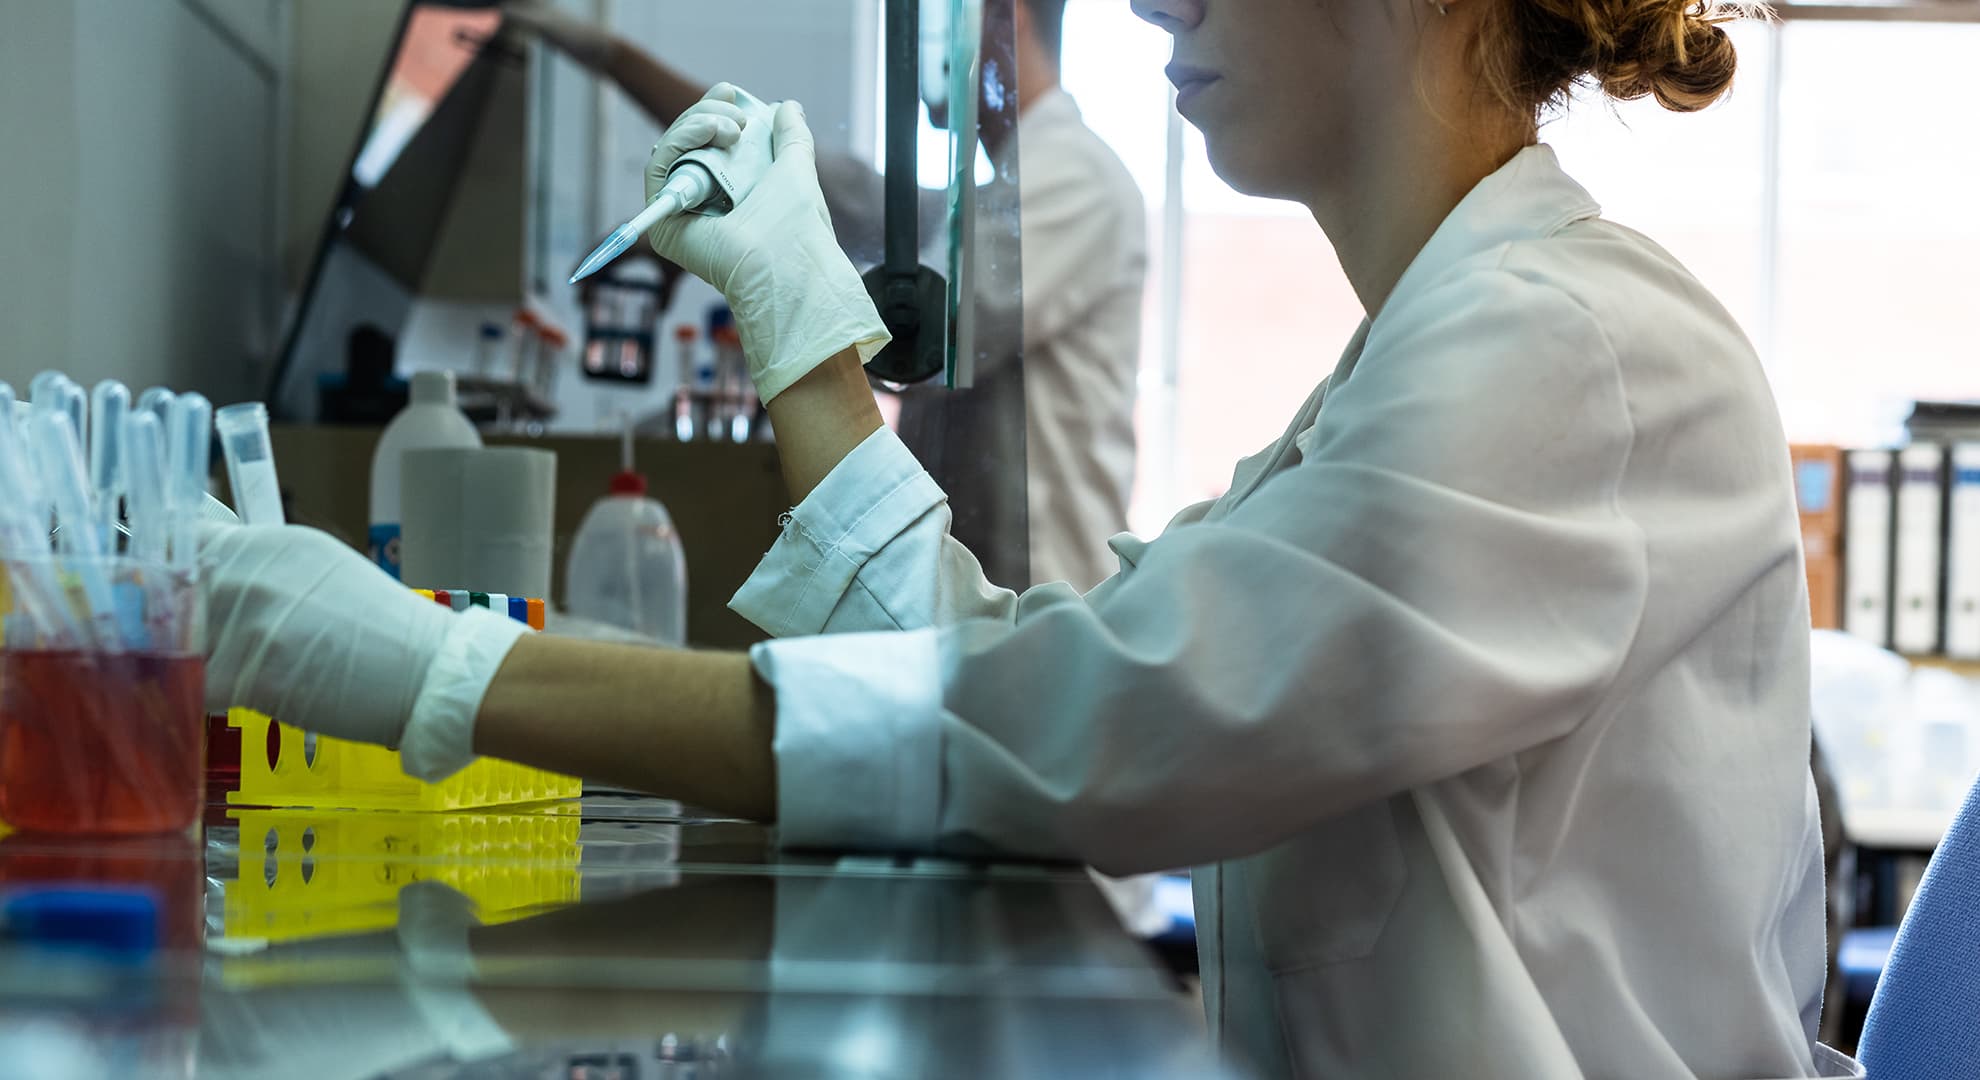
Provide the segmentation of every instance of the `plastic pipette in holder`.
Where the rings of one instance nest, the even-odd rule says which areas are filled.
[[[269,436],[267,411],[261,402],[247,402],[221,408],[214,416],[237,509],[243,522],[249,525],[282,525],[285,521],[277,474]]]
[[[31,383],[32,404],[37,411],[51,409],[65,415],[69,421],[72,433],[80,446],[87,446],[88,395],[81,386],[59,371],[44,371],[34,377]]]
[[[91,419],[89,445],[89,474],[94,501],[95,525],[110,552],[114,554],[115,528],[119,515],[119,502],[124,490],[122,443],[124,435],[124,421],[130,410],[131,398],[128,388],[114,380],[105,380],[96,384],[91,393]]]
[[[163,427],[158,416],[147,410],[138,410],[128,415],[124,421],[123,450],[125,465],[124,482],[132,531],[131,554],[143,561],[164,562],[170,528],[166,516],[167,496],[167,477]]]
[[[55,576],[49,550],[50,503],[43,489],[29,444],[26,418],[14,415],[15,424],[0,430],[0,491],[11,493],[9,498],[0,498],[0,546],[9,558],[1,572],[11,576],[13,612],[4,617],[10,623],[23,618],[33,627],[27,637],[45,637],[52,647],[74,647],[87,641],[87,635],[69,616],[68,601]]]
[[[161,434],[166,428],[170,406],[176,395],[172,390],[162,387],[152,387],[145,390],[137,399],[134,406],[134,410],[150,412],[158,419]]]
[[[629,249],[646,232],[665,219],[684,211],[714,216],[726,214],[749,195],[771,163],[774,108],[738,88],[735,102],[748,117],[739,142],[728,148],[709,146],[685,153],[671,166],[665,185],[639,214],[617,229],[586,258],[570,278],[572,285],[594,274]]]
[[[89,610],[91,626],[97,647],[105,651],[117,651],[119,639],[114,601],[109,580],[103,570],[104,539],[95,529],[89,486],[80,446],[65,413],[54,409],[37,411],[29,422],[29,442],[35,467],[56,504],[60,553],[77,557],[68,564],[78,577]]]
[[[175,567],[193,567],[197,560],[197,530],[206,493],[212,431],[212,405],[204,396],[197,393],[186,393],[175,397],[169,405],[166,428],[167,472],[167,515],[170,522],[170,561]]]

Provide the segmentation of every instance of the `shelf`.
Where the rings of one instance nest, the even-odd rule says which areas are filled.
[[[1909,656],[1905,657],[1915,667],[1932,668],[1951,671],[1960,674],[1976,677],[1980,677],[1980,661],[1954,659],[1941,656]]]
[[[1949,826],[1957,808],[1939,810],[1880,808],[1852,808],[1845,806],[1843,810],[1844,833],[1850,841],[1861,847],[1892,850],[1932,851]]]

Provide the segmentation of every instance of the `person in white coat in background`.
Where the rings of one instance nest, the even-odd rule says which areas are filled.
[[[1185,511],[1153,542],[1115,539],[1120,571],[1087,594],[1056,583],[1017,595],[991,587],[948,533],[943,493],[881,424],[860,366],[886,336],[825,219],[800,106],[775,111],[773,168],[737,212],[662,224],[654,246],[729,296],[799,506],[734,605],[778,637],[745,655],[637,649],[524,634],[505,619],[424,604],[320,532],[214,526],[206,537],[210,703],[253,706],[314,730],[397,746],[416,775],[440,776],[482,753],[618,782],[777,823],[792,846],[1070,857],[1116,873],[1193,864],[1206,1009],[1214,1039],[1232,1056],[1271,1076],[1794,1077],[1858,1071],[1814,1040],[1824,966],[1821,844],[1809,767],[1808,613],[1786,444],[1759,361],[1728,312],[1650,240],[1609,222],[1537,139],[1536,118],[1579,80],[1686,112],[1728,90],[1737,63],[1720,8],[1666,0],[1134,0],[1136,12],[1173,35],[1180,110],[1204,132],[1212,163],[1238,190],[1302,200],[1326,232],[1369,317],[1273,446],[1239,463],[1227,495]],[[720,86],[655,148],[648,186],[687,148],[735,140],[745,119]]]
[[[976,298],[980,314],[1005,327],[1011,313],[983,309],[1019,299],[1013,354],[995,356],[975,373],[985,394],[1010,393],[1014,353],[1021,349],[1029,571],[1034,582],[1065,582],[1084,593],[1113,573],[1116,563],[1106,541],[1127,528],[1136,457],[1134,417],[1143,289],[1147,263],[1144,202],[1119,156],[1083,122],[1078,105],[1060,84],[1066,0],[1020,0],[1010,5],[1017,85],[1015,139],[991,129],[992,186],[1017,180],[1020,231],[992,221],[972,238],[970,255],[982,266],[1020,268],[1021,293],[990,290]],[[704,98],[709,87],[612,31],[535,0],[505,4],[505,16],[614,85],[664,128]],[[884,181],[871,165],[845,154],[819,154],[819,186],[841,245],[860,268],[881,263],[884,237]],[[1155,899],[1156,875],[1100,880],[1128,928],[1147,938],[1168,929],[1170,915]],[[903,395],[900,430],[906,443],[944,442],[945,391],[923,386]],[[920,189],[917,209],[923,263],[946,273],[947,190]],[[976,534],[985,538],[1006,536],[1004,516],[988,506]],[[946,125],[946,104],[929,108],[937,126]]]

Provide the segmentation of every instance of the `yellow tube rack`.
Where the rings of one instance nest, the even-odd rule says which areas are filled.
[[[252,710],[235,709],[228,712],[228,724],[241,732],[240,786],[227,794],[230,805],[438,811],[577,798],[582,792],[581,779],[485,757],[440,783],[427,783],[405,774],[398,751],[324,736],[312,736]],[[544,617],[544,601],[461,590],[443,591],[416,590],[421,595],[458,611],[476,605],[507,613],[541,631]]]
[[[313,737],[252,710],[236,709],[228,712],[228,724],[240,731],[242,747],[239,788],[227,794],[230,805],[435,811],[570,799],[581,795],[582,780],[497,759],[482,758],[440,783],[427,783],[405,774],[398,751],[324,736]],[[273,761],[268,751],[270,724],[276,726]]]

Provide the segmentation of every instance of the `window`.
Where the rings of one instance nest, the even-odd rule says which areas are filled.
[[[1777,385],[1792,435],[1809,439],[1868,445],[1893,441],[1913,399],[1980,399],[1980,306],[1973,301],[1980,278],[1980,124],[1972,117],[1971,69],[1980,52],[1980,26],[1888,23],[1791,23],[1783,30],[1780,131],[1780,243],[1776,274],[1778,296]]]
[[[1805,21],[1788,5],[1785,23],[1742,22],[1729,27],[1741,55],[1741,73],[1729,99],[1699,115],[1673,115],[1650,100],[1614,105],[1585,92],[1541,134],[1612,219],[1646,234],[1680,259],[1719,297],[1753,340],[1774,384],[1790,439],[1867,445],[1894,440],[1913,399],[1980,399],[1980,307],[1969,299],[1980,276],[1980,125],[1969,116],[1968,67],[1980,51],[1980,25],[1906,22],[1865,8],[1869,22]],[[1182,505],[1220,493],[1236,460],[1269,444],[1336,359],[1362,315],[1323,235],[1301,207],[1238,195],[1211,172],[1200,137],[1166,107],[1168,39],[1115,0],[1072,0],[1068,5],[1064,80],[1091,125],[1126,161],[1149,202],[1151,256],[1142,356],[1141,450],[1132,525],[1146,535]],[[1180,253],[1171,274],[1164,253]]]
[[[1150,256],[1137,423],[1140,449],[1131,524],[1141,534],[1154,534],[1181,506],[1222,493],[1236,461],[1274,440],[1321,378],[1328,374],[1361,318],[1360,308],[1318,226],[1300,205],[1243,196],[1214,176],[1200,134],[1175,117],[1163,68],[1170,54],[1169,36],[1135,18],[1119,0],[1070,0],[1067,11],[1063,81],[1088,122],[1120,155],[1142,189],[1148,207]]]

